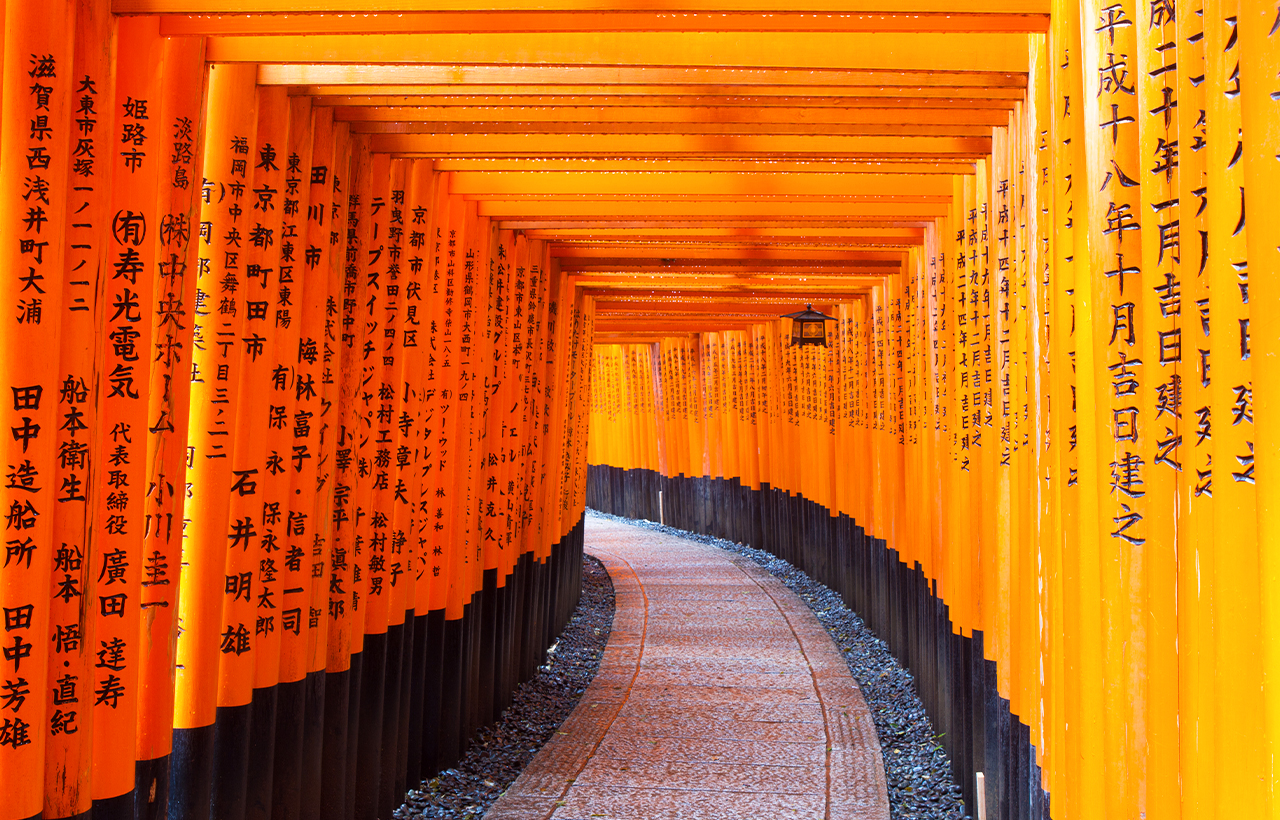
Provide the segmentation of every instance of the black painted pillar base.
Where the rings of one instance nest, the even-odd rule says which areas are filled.
[[[256,690],[249,705],[219,708],[211,726],[175,730],[171,755],[136,764],[134,789],[129,793],[93,803],[94,820],[386,820],[409,790],[459,761],[476,730],[496,719],[510,703],[513,689],[533,675],[549,645],[563,629],[579,600],[583,530],[581,519],[542,562],[529,551],[518,557],[510,574],[500,579],[495,569],[483,573],[483,585],[464,606],[461,619],[447,619],[445,611],[407,612],[403,624],[390,624],[386,633],[363,635],[363,649],[351,655],[349,669],[339,672],[316,671],[303,679]]]
[[[762,484],[758,491],[742,486],[738,480],[678,476],[671,479],[650,471],[591,464],[588,471],[587,505],[602,512],[657,521],[656,494],[663,492],[663,512],[668,526],[746,543],[784,559],[838,593],[915,676],[918,692],[942,739],[967,806],[975,805],[975,772],[984,772],[989,816],[1013,820],[1048,820],[1049,795],[1041,787],[1041,772],[1028,726],[1010,711],[1010,702],[997,693],[995,663],[985,658],[981,631],[963,637],[954,628],[949,609],[918,563],[909,568],[885,541],[872,536],[847,515],[832,516],[828,509],[805,498]]]
[[[168,807],[169,775],[170,756],[166,755],[155,759],[135,762],[134,811],[133,817],[137,820],[166,820]]]

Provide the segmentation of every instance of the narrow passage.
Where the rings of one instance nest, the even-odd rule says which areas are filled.
[[[809,609],[786,587],[747,559],[693,541],[589,516],[586,521],[586,551],[603,561],[615,586],[616,615],[599,673],[572,715],[486,816],[487,820],[584,820],[603,817],[614,820],[799,818],[829,820],[880,820],[889,817],[884,772],[872,717],[839,652]]]

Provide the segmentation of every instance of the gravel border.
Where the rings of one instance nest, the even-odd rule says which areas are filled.
[[[855,613],[846,608],[839,595],[789,563],[763,550],[649,521],[626,518],[588,509],[587,516],[616,521],[688,539],[745,556],[780,580],[809,606],[840,650],[871,711],[881,744],[892,820],[968,820],[961,794],[954,780],[946,752],[941,745],[915,689],[913,677]]]
[[[471,741],[461,762],[407,793],[406,802],[392,813],[397,820],[472,820],[483,816],[572,712],[598,670],[611,630],[615,609],[614,589],[607,571],[597,559],[584,554],[582,571],[583,585],[580,602],[563,633],[547,652],[547,660],[530,680],[517,687],[511,705],[496,723],[482,728]]]

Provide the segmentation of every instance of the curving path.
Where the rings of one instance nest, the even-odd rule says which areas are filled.
[[[839,652],[805,604],[773,577],[747,559],[692,541],[590,516],[586,522],[586,549],[605,564],[615,585],[616,615],[600,670],[575,711],[500,800],[485,815],[486,820],[666,820],[746,820],[798,818],[821,820],[884,820],[889,817],[883,768],[876,732],[867,707]]]

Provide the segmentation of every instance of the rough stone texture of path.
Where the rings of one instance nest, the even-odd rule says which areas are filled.
[[[771,818],[805,820],[887,820],[889,813],[883,765],[873,720],[843,658],[808,607],[775,578],[745,558],[688,540],[598,518],[587,518],[586,549],[607,567],[615,588],[616,614],[599,672],[572,715],[486,815],[486,820],[718,820]]]

